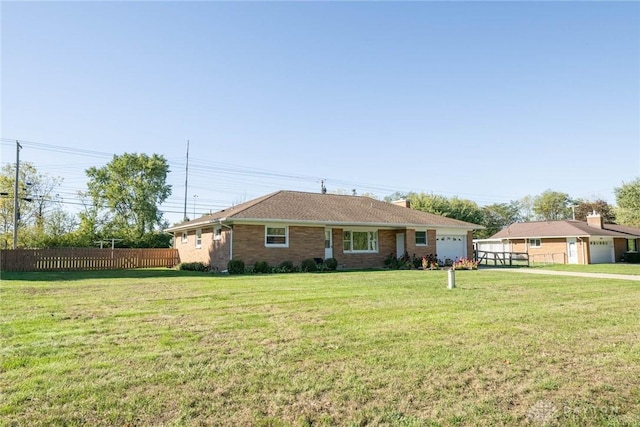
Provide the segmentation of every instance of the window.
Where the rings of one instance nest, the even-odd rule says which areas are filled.
[[[630,252],[637,252],[638,250],[635,239],[628,239],[627,242],[627,251]]]
[[[345,230],[343,234],[343,252],[367,252],[378,253],[378,231],[361,231]]]
[[[185,230],[183,233],[182,231],[181,243],[186,244],[184,243],[188,243],[188,234]]]
[[[202,231],[201,229],[197,229],[196,232],[195,237],[196,235],[195,242],[195,247],[197,248],[201,248],[202,244]]]
[[[428,245],[427,236],[427,232],[425,231],[416,231],[415,234],[415,245],[418,246],[426,246]]]
[[[220,226],[215,226],[214,228],[214,232],[213,236],[214,240],[221,240],[222,234],[221,229],[222,231],[222,227]]]
[[[284,226],[265,226],[265,246],[270,247],[288,247],[288,227]]]
[[[529,247],[532,248],[540,248],[541,246],[541,239],[528,239]]]

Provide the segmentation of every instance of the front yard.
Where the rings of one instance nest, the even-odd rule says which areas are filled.
[[[398,271],[230,276],[160,270],[120,272],[3,274],[0,295],[1,339],[0,424],[7,425],[391,425],[395,426],[504,425],[636,425],[640,416],[640,285],[636,282],[520,274],[491,271],[456,271],[457,289],[447,291],[447,271]]]

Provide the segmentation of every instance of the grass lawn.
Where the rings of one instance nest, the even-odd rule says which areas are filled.
[[[0,292],[1,328],[0,425],[204,425],[309,426],[313,425],[464,426],[486,425],[639,426],[640,420],[640,283],[485,271],[456,271],[457,289],[446,290],[446,271],[390,271],[250,276],[221,276],[168,270],[119,272],[3,274]]]
[[[586,265],[570,264],[549,264],[545,265],[539,264],[533,265],[532,267],[551,270],[564,271],[594,273],[622,274],[627,275],[640,275],[640,264],[614,263],[616,264],[590,264]]]

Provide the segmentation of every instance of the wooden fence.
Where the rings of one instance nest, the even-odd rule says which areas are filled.
[[[180,262],[177,249],[118,249],[80,248],[57,248],[53,249],[26,249],[0,250],[0,271],[53,271],[127,269],[161,267],[173,267]]]
[[[479,265],[488,265],[492,262],[494,266],[502,266],[506,267],[519,266],[529,266],[529,254],[525,252],[488,251],[476,250],[475,253],[475,258]]]

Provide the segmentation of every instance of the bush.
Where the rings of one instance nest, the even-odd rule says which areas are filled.
[[[334,258],[327,258],[326,260],[325,258],[324,264],[329,271],[334,271],[336,270],[338,265],[338,261]]]
[[[628,263],[640,263],[640,253],[638,252],[626,252],[624,256],[624,260]]]
[[[267,262],[265,261],[256,261],[253,267],[253,273],[261,273],[265,274],[271,272],[271,270]]]
[[[230,260],[227,265],[227,269],[229,274],[243,274],[245,271],[245,265],[243,261],[239,260]]]
[[[190,262],[188,263],[180,263],[178,266],[178,270],[187,271],[204,271],[209,270],[207,266],[201,262]]]
[[[304,259],[301,264],[301,271],[304,272],[315,272],[318,270],[318,266],[315,260],[313,259]]]
[[[294,265],[293,262],[289,261],[283,261],[275,270],[280,273],[290,273],[295,271],[296,270]]]

